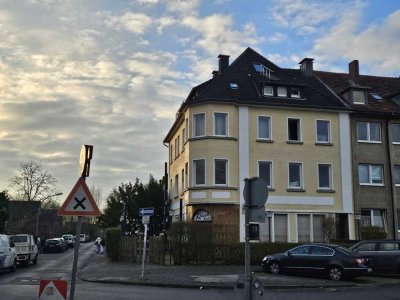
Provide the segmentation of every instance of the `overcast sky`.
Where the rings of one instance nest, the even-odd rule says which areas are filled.
[[[90,176],[87,183],[101,189],[104,198],[122,182],[135,181],[136,177],[146,184],[151,173],[157,179],[161,179],[168,156],[162,141],[173,122],[177,110],[193,86],[211,78],[211,72],[217,68],[219,54],[230,55],[232,61],[249,46],[281,67],[298,68],[298,62],[305,57],[315,58],[315,69],[347,73],[347,64],[354,59],[360,59],[360,73],[398,77],[400,72],[400,4],[398,0],[373,1],[251,0],[190,0],[138,0],[134,1],[112,0],[0,0],[0,190],[11,189],[8,180],[15,175],[20,163],[32,160],[40,162],[58,181],[58,189],[65,194],[59,199],[62,203],[78,178],[79,151],[83,144],[93,144],[94,150]]]

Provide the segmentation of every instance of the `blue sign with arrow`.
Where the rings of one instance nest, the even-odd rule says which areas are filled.
[[[153,216],[154,214],[154,209],[153,207],[149,207],[147,208],[139,208],[139,216]]]

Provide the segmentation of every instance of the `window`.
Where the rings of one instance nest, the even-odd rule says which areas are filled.
[[[386,214],[384,210],[376,209],[361,209],[361,227],[368,227],[373,226],[378,227],[384,229],[386,228]]]
[[[311,246],[301,246],[297,247],[290,251],[292,255],[306,255],[310,254],[310,252]]]
[[[359,184],[362,185],[383,185],[383,167],[384,166],[380,165],[359,164],[358,170],[359,180]]]
[[[174,193],[176,197],[179,193],[178,188],[179,180],[178,175],[179,177],[178,173],[175,177],[175,180]]]
[[[270,117],[262,116],[258,116],[258,138],[261,139],[270,140],[271,138],[271,119]]]
[[[228,120],[227,115],[229,114],[225,113],[214,113],[214,134],[218,136],[227,136],[227,122]]]
[[[313,223],[313,242],[324,242],[325,240],[325,236],[323,224],[323,221],[325,217],[324,215],[313,215],[312,219]]]
[[[181,192],[183,192],[185,188],[185,182],[184,169],[182,169],[181,174]]]
[[[296,189],[301,189],[303,185],[302,180],[302,164],[300,163],[289,163],[289,188]]]
[[[383,251],[394,251],[399,250],[399,244],[396,242],[382,242],[380,245],[380,249]]]
[[[182,146],[183,146],[186,140],[185,141],[186,137],[186,128],[183,128],[182,131]]]
[[[174,150],[175,148],[174,157],[176,159],[178,155],[178,140],[176,137],[174,143],[175,143],[175,147]]]
[[[396,144],[400,144],[400,124],[392,124],[391,129],[392,143]]]
[[[274,228],[275,242],[288,242],[288,232],[287,215],[285,214],[274,214]]]
[[[290,91],[290,97],[293,98],[300,98],[300,89],[298,88],[291,88]]]
[[[193,163],[193,171],[194,177],[193,181],[195,186],[201,185],[205,185],[205,160],[203,159],[199,159],[201,160],[194,160]]]
[[[394,168],[394,181],[396,186],[400,186],[400,165],[395,165]]]
[[[185,166],[185,189],[189,188],[188,187],[188,164],[186,161]]]
[[[215,177],[214,178],[215,185],[227,185],[227,179],[228,161],[225,159],[215,159],[214,162]]]
[[[297,215],[298,235],[298,241],[299,243],[306,242],[310,242],[310,215],[306,214],[299,214]]]
[[[205,113],[201,113],[197,114],[194,114],[193,117],[193,133],[194,137],[204,136],[205,134]]]
[[[266,96],[274,96],[274,94],[273,87],[271,86],[263,86],[263,95]]]
[[[325,247],[317,246],[313,246],[311,250],[311,254],[313,255],[324,256],[332,256],[334,255],[334,251],[332,249]]]
[[[258,176],[263,179],[267,183],[268,187],[272,187],[272,166],[272,162],[268,161],[259,161],[258,164]]]
[[[360,245],[356,247],[356,251],[375,251],[376,249],[376,243],[374,242],[366,242],[362,244],[360,244]]]
[[[236,83],[230,83],[230,88],[233,90],[235,90],[239,89],[238,84]]]
[[[173,159],[174,155],[173,157],[173,146],[171,143],[170,148],[170,163],[172,163]]]
[[[370,142],[374,143],[381,142],[381,124],[379,123],[359,122],[357,122],[357,141],[362,142]]]
[[[178,134],[177,141],[177,156],[179,156],[180,152],[180,137]]]
[[[398,222],[397,226],[398,224],[397,228],[399,232],[400,230],[400,209],[397,209],[397,219],[398,221],[397,224]]]
[[[255,71],[262,74],[268,78],[272,77],[271,76],[271,72],[273,72],[272,70],[259,63],[253,63],[253,68],[254,66]]]
[[[189,127],[189,122],[188,118],[186,118],[185,123],[185,129],[186,127],[185,136],[185,141],[189,140],[188,139]]]
[[[365,104],[366,102],[365,92],[363,91],[358,90],[354,90],[352,91],[352,95],[353,103],[356,104]]]
[[[321,189],[326,189],[331,190],[332,188],[332,168],[330,164],[318,164],[318,188]]]
[[[288,121],[288,139],[289,141],[300,142],[300,120],[298,119],[293,119],[289,118]]]
[[[317,138],[316,136],[317,143],[330,143],[330,121],[324,120],[317,120],[316,122],[317,134]]]
[[[280,97],[287,97],[287,88],[285,87],[278,87],[277,90],[277,96]]]

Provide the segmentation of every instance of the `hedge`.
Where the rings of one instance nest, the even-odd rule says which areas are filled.
[[[118,261],[119,259],[120,251],[120,247],[121,231],[119,227],[114,227],[116,228],[109,228],[105,230],[105,237],[106,251],[107,255],[111,260],[112,261]]]

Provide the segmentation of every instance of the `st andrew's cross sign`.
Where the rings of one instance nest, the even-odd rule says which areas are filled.
[[[58,213],[59,216],[68,216],[72,215],[77,216],[97,216],[101,214],[96,203],[93,198],[92,194],[87,186],[83,177],[80,177],[77,182],[63,204],[59,210]]]

